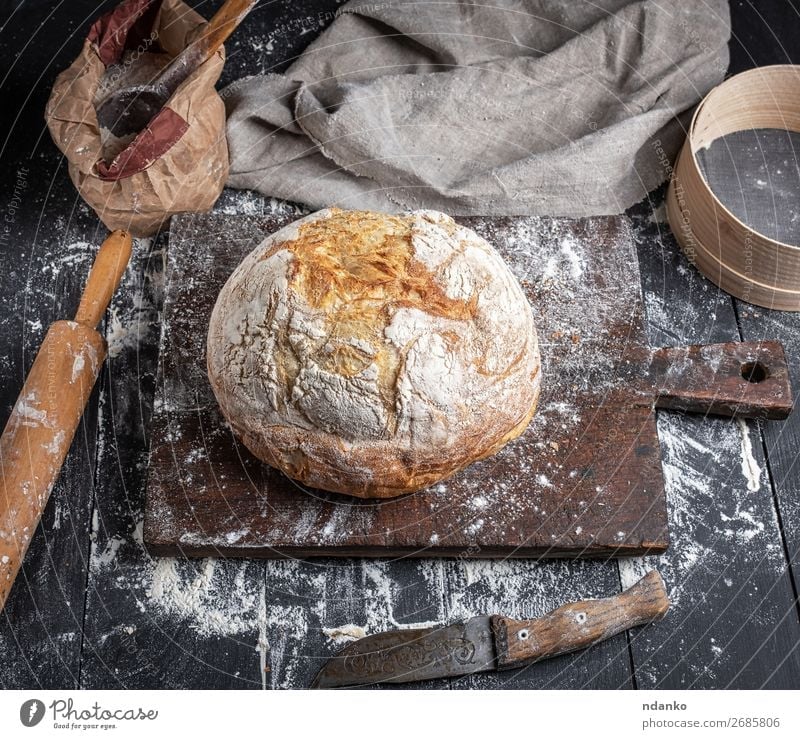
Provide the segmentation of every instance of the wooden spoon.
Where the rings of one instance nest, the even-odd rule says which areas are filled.
[[[121,138],[141,131],[161,109],[180,85],[204,62],[214,54],[253,7],[258,0],[226,0],[205,28],[201,37],[189,45],[179,54],[149,83],[122,88],[111,93],[97,108],[97,117],[100,127],[108,130],[115,136]]]

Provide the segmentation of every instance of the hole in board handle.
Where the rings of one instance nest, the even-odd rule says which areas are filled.
[[[768,368],[765,365],[758,361],[742,363],[741,368],[741,374],[742,378],[751,383],[760,383],[766,380],[769,376]]]

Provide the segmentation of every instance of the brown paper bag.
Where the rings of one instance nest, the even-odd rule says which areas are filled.
[[[160,53],[165,60],[177,54],[195,37],[205,20],[180,0],[127,0],[93,23],[78,59],[58,76],[46,108],[46,120],[53,140],[69,161],[68,172],[80,194],[109,229],[128,229],[135,237],[155,234],[175,212],[208,210],[217,199],[226,181],[228,170],[224,104],[214,88],[224,63],[224,49],[220,50],[189,77],[148,125],[109,162],[103,158],[104,146],[95,111],[95,97],[100,86],[133,69],[136,62]]]

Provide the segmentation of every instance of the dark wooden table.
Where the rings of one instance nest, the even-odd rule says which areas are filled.
[[[119,688],[304,687],[341,637],[411,623],[441,622],[479,613],[503,612],[516,616],[537,616],[565,601],[614,593],[653,566],[663,573],[674,603],[670,616],[659,624],[619,636],[591,650],[505,675],[489,674],[427,685],[432,688],[795,688],[800,687],[800,660],[797,585],[800,574],[800,414],[786,422],[744,423],[663,413],[658,418],[671,519],[672,546],[664,556],[637,560],[551,561],[384,560],[276,561],[152,559],[141,547],[141,526],[149,424],[156,367],[165,237],[137,242],[131,267],[103,326],[112,351],[11,598],[0,619],[0,684],[5,688]],[[78,198],[43,124],[44,104],[55,75],[74,58],[98,3],[77,0],[57,5],[41,0],[1,5],[0,47],[11,68],[3,78],[0,208],[5,229],[0,250],[0,420],[5,421],[49,322],[71,314],[104,228]],[[786,344],[796,394],[800,396],[800,314],[773,313],[744,304],[720,292],[687,264],[664,222],[661,191],[633,210],[651,340],[654,345],[778,338]],[[281,69],[329,22],[337,3],[318,0],[301,5],[281,0],[261,3],[230,45],[223,83],[250,73]],[[788,2],[756,7],[734,0],[731,72],[769,63],[800,62],[800,12]],[[254,194],[226,191],[215,210],[231,213],[262,213],[277,205]],[[193,3],[208,17],[218,3]]]

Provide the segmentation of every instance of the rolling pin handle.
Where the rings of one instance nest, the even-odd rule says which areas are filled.
[[[90,273],[75,317],[75,321],[91,328],[96,328],[104,314],[128,264],[132,249],[132,237],[126,230],[116,230],[109,235],[99,249]]]

